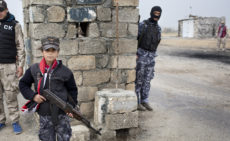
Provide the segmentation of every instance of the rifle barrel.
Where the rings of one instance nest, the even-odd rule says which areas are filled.
[[[101,135],[100,130],[101,132],[101,129],[97,130],[91,126],[91,123],[84,117],[82,115],[79,111],[70,104],[64,101],[56,95],[49,90],[47,89],[43,91],[43,96],[47,99],[53,104],[54,104],[61,109],[66,112],[68,112],[72,113],[75,119],[79,120],[86,125],[89,129],[93,130],[96,134]]]

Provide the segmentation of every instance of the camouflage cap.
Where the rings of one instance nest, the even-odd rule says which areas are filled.
[[[0,0],[0,12],[3,12],[6,8],[7,10],[7,4],[4,0]]]
[[[57,50],[61,49],[59,47],[60,42],[58,38],[54,37],[47,37],[41,40],[42,46],[41,50],[42,48],[42,50],[46,50],[50,48],[52,48],[56,50]]]

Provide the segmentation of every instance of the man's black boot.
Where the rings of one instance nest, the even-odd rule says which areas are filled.
[[[153,111],[153,108],[148,104],[150,103],[141,103],[141,105],[147,109],[149,111]]]
[[[138,104],[137,110],[140,111],[146,111],[146,108],[144,107],[140,104]]]

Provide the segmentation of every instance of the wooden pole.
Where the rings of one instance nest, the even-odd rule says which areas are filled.
[[[118,87],[118,82],[119,84],[118,80],[119,82],[118,78],[119,80],[118,76],[119,78],[118,69],[119,55],[119,8],[118,4],[119,0],[114,0],[116,3],[116,44],[117,56],[117,60],[116,75],[116,90]]]

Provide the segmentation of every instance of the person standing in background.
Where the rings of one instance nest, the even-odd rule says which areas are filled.
[[[23,74],[23,68],[25,61],[25,53],[23,37],[21,26],[15,19],[15,17],[8,11],[7,4],[4,0],[0,0],[0,130],[6,126],[5,121],[6,123],[6,117],[4,109],[3,100],[3,93],[5,93],[5,99],[8,110],[10,120],[11,118],[13,130],[15,134],[19,134],[22,132],[22,128],[19,124],[19,118],[20,118],[18,106],[17,95],[19,91],[18,90],[18,78],[22,76]]]
[[[138,98],[138,110],[143,111],[147,110],[152,111],[153,109],[150,105],[148,100],[150,89],[151,84],[150,83],[151,81],[154,77],[154,72],[155,60],[157,48],[161,40],[161,29],[158,23],[162,13],[162,9],[158,6],[154,6],[151,11],[150,14],[150,18],[140,23],[139,22],[138,37],[138,43],[136,72],[135,90]]]
[[[224,21],[223,20],[218,28],[217,37],[217,41],[218,39],[217,44],[218,50],[221,50],[221,43],[223,47],[222,50],[223,51],[225,51],[226,47],[226,42],[227,32],[227,28]]]

